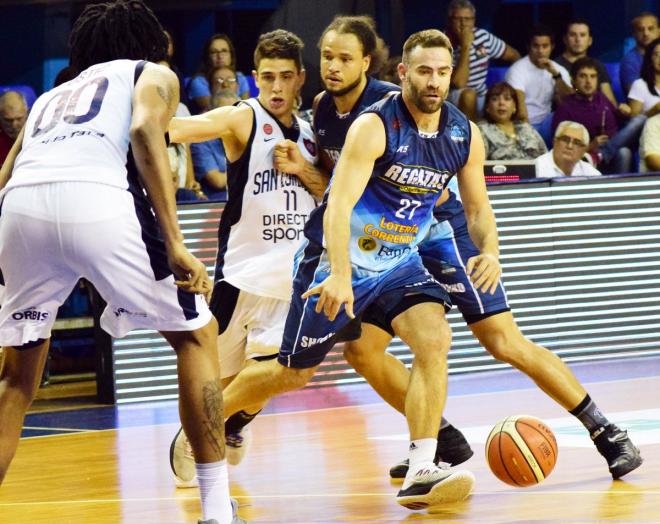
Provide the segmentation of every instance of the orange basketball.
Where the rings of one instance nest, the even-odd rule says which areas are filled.
[[[508,417],[497,423],[490,433],[486,445],[486,458],[491,470],[496,477],[507,484],[518,487],[524,487],[539,484],[551,473],[557,461],[558,451],[556,439],[552,431],[540,420],[532,416],[521,415]]]

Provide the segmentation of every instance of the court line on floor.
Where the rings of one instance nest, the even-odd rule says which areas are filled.
[[[173,501],[190,500],[196,501],[200,498],[196,495],[194,496],[159,497],[135,498],[99,499],[65,500],[51,501],[21,502],[0,502],[0,507],[33,506],[87,504],[94,504],[144,502]],[[649,490],[612,491],[608,490],[564,491],[541,491],[537,492],[529,491],[492,491],[474,492],[470,497],[481,496],[505,496],[509,495],[514,496],[523,495],[530,496],[601,495],[653,495],[660,496],[660,491]],[[386,493],[331,493],[315,494],[307,493],[304,497],[313,498],[344,498],[348,496],[365,498],[372,497],[392,497],[394,492],[390,491]],[[300,494],[290,494],[266,495],[231,495],[238,500],[271,499],[283,499],[300,498]]]

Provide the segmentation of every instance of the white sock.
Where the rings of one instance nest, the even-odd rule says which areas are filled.
[[[203,520],[216,519],[219,524],[230,524],[233,518],[229,492],[228,470],[226,459],[213,463],[199,464],[195,464],[200,490]]]
[[[409,457],[409,468],[411,469],[418,464],[424,462],[433,462],[437,445],[437,439],[433,438],[426,438],[424,439],[418,439],[410,442],[408,459]]]

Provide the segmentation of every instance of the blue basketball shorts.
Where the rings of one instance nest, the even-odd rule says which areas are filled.
[[[304,247],[304,257],[299,262],[294,276],[292,301],[285,325],[283,339],[277,360],[284,366],[301,369],[313,367],[321,363],[336,341],[338,332],[351,321],[342,308],[334,321],[330,321],[323,312],[316,314],[315,309],[319,296],[313,295],[306,299],[301,298],[302,294],[309,289],[318,285],[330,275],[329,266],[320,246],[308,242]],[[402,305],[424,302],[437,302],[443,304],[447,310],[451,307],[448,294],[424,267],[418,252],[414,252],[394,267],[385,271],[371,271],[353,266],[352,281],[354,296],[354,313],[358,317],[370,303],[378,302],[384,315],[391,316],[403,312]]]

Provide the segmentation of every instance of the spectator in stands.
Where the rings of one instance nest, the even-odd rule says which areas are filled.
[[[490,87],[486,93],[484,113],[486,121],[478,124],[484,140],[487,160],[532,160],[546,152],[547,148],[541,136],[529,123],[521,121],[518,114],[518,100],[514,88],[504,81]]]
[[[183,75],[179,68],[176,65],[174,61],[174,54],[175,50],[173,38],[169,31],[165,30],[164,32],[166,36],[168,43],[166,64],[177,76],[179,80],[180,90],[180,102],[187,106],[191,102],[189,102],[185,88],[184,82]]]
[[[448,20],[447,35],[451,40],[454,50],[453,59],[454,65],[449,96],[449,100],[456,105],[472,120],[476,120],[484,105],[484,98],[487,90],[486,81],[490,59],[498,59],[508,62],[513,62],[521,58],[519,52],[491,33],[483,29],[475,27],[476,9],[470,0],[452,0],[448,7]]]
[[[209,84],[211,93],[212,95],[220,91],[231,91],[238,99],[239,86],[237,74],[231,66],[221,65],[223,66],[216,67],[212,69],[207,80]]]
[[[377,77],[381,80],[389,82],[396,85],[400,85],[401,81],[398,72],[398,65],[402,60],[401,54],[388,59],[384,64],[379,73]]]
[[[556,62],[570,72],[572,66],[576,60],[586,57],[588,49],[592,46],[593,41],[588,22],[583,19],[574,19],[567,24],[563,39],[565,49],[563,53],[555,58]],[[604,64],[597,59],[593,58],[597,68],[599,85],[599,89],[608,99],[612,104],[616,105],[617,101],[614,95],[609,74]]]
[[[28,107],[24,96],[19,92],[10,90],[3,93],[0,97],[0,165],[3,163],[25,123],[28,113]]]
[[[194,171],[196,180],[200,183],[203,191],[211,200],[221,200],[226,198],[227,174],[227,162],[223,142],[219,138],[209,141],[190,144]],[[239,99],[234,91],[226,89],[215,92],[212,98],[212,108],[221,107],[234,104]]]
[[[655,14],[648,12],[643,12],[632,20],[632,26],[633,34],[636,44],[634,48],[624,55],[620,65],[620,80],[622,88],[625,94],[628,94],[634,81],[640,77],[642,62],[645,50],[649,43],[660,36],[658,25],[658,18]]]
[[[567,176],[597,176],[602,174],[589,163],[582,159],[586,152],[589,142],[589,134],[587,130],[582,124],[571,121],[565,121],[560,123],[554,134],[553,149],[537,158],[535,162],[537,178],[551,178]]]
[[[569,73],[566,69],[550,59],[554,45],[554,37],[552,32],[548,27],[538,26],[532,30],[529,41],[529,54],[513,64],[505,75],[505,80],[517,90],[519,115],[521,119],[529,121],[539,132],[547,144],[551,136],[552,104],[558,102],[560,98],[572,92]]]
[[[631,173],[633,160],[632,149],[636,149],[646,118],[643,114],[631,118],[620,130],[619,121],[630,115],[630,107],[625,103],[616,108],[598,88],[599,82],[597,61],[590,57],[583,57],[573,63],[571,73],[576,92],[563,98],[555,111],[553,119],[553,131],[563,121],[574,121],[585,125],[592,140],[589,145],[589,151],[594,159],[594,164],[602,171],[608,173]]]
[[[642,133],[640,141],[640,172],[660,171],[660,114],[648,119]]]
[[[642,63],[641,77],[634,81],[631,87],[628,96],[632,116],[644,113],[648,118],[660,112],[660,38],[657,38],[648,44]]]
[[[236,56],[234,47],[229,37],[221,32],[212,36],[205,44],[202,55],[202,64],[198,71],[192,78],[188,87],[188,96],[192,106],[190,109],[197,113],[207,111],[210,107],[211,91],[208,80],[209,74],[213,68],[221,66],[229,66],[236,72]],[[238,93],[240,98],[248,98],[250,94],[250,89],[246,76],[237,71],[236,75],[238,82]]]

